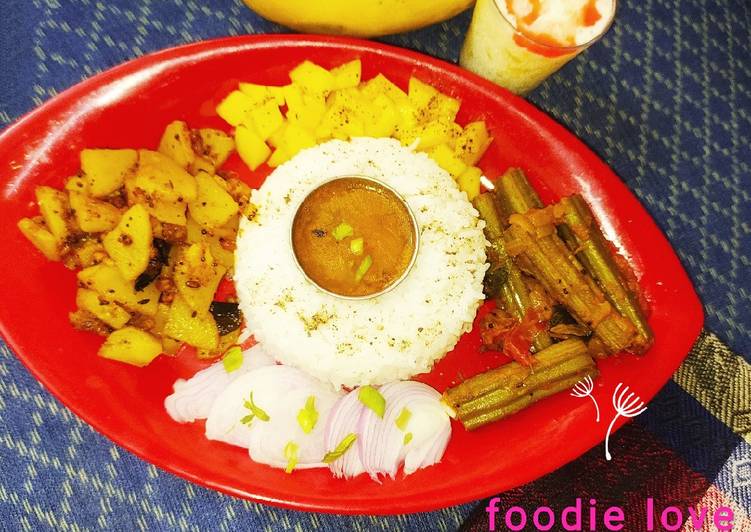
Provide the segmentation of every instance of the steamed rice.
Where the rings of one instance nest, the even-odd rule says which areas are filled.
[[[357,138],[349,142],[334,140],[302,152],[275,170],[250,199],[259,209],[252,221],[242,220],[237,242],[235,280],[241,308],[250,331],[274,359],[302,370],[336,387],[386,383],[426,372],[455,345],[461,334],[471,329],[476,310],[483,298],[482,281],[486,269],[482,221],[452,177],[424,154],[415,152],[392,139]],[[416,261],[408,276],[393,290],[370,300],[344,300],[323,292],[307,281],[295,263],[290,238],[291,225],[297,206],[310,191],[334,176],[364,175],[381,180],[399,192],[412,209],[420,230],[420,244]]]

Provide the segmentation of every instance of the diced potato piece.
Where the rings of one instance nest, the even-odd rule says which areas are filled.
[[[226,272],[226,268],[217,262],[212,255],[206,242],[192,244],[180,250],[174,270],[174,280],[178,291],[186,303],[194,310],[200,313],[208,312],[208,310],[220,281]]]
[[[399,114],[394,104],[388,97],[383,94],[378,94],[368,107],[362,109],[364,117],[364,133],[366,136],[379,137],[390,137],[395,131],[399,118]]]
[[[379,94],[384,94],[390,98],[394,103],[398,105],[408,100],[407,94],[382,74],[379,74],[362,85],[361,92],[363,98],[367,100],[373,100]]]
[[[109,203],[92,198],[90,198],[79,192],[73,191],[69,191],[69,201],[71,209],[74,211],[77,223],[82,231],[90,233],[96,233],[109,231],[117,225],[121,217],[120,211]]]
[[[164,328],[164,335],[187,343],[200,349],[212,350],[217,348],[219,340],[218,330],[212,315],[208,312],[200,313],[189,306],[179,294],[172,302],[167,322]]]
[[[442,144],[435,147],[428,152],[428,154],[439,166],[445,170],[455,178],[456,178],[464,172],[467,166],[464,162],[454,155],[453,150],[444,144]]]
[[[245,120],[245,116],[253,107],[256,103],[242,92],[238,90],[234,90],[226,96],[224,100],[217,105],[216,111],[219,116],[232,126],[236,126]]]
[[[55,261],[60,260],[58,249],[58,241],[48,230],[39,223],[29,218],[22,218],[17,224],[18,228],[27,239],[38,249],[42,252],[47,259]]]
[[[81,193],[85,195],[89,195],[88,184],[83,177],[75,176],[71,176],[66,182],[64,187],[68,192],[72,191]]]
[[[199,349],[197,352],[197,359],[211,359],[223,354],[231,347],[236,344],[240,333],[240,329],[233,330],[225,335],[220,336],[218,346],[212,350]]]
[[[86,239],[83,243],[76,247],[75,253],[77,258],[78,266],[82,268],[86,268],[93,265],[101,263],[107,256],[105,249],[99,241],[90,239]]]
[[[470,201],[480,194],[480,189],[482,170],[477,167],[469,167],[457,177],[457,183],[460,189],[466,193]]]
[[[331,72],[320,66],[315,64],[307,60],[294,68],[289,74],[292,81],[310,91],[322,93],[327,92],[333,89],[335,84],[335,79]]]
[[[183,342],[174,339],[167,336],[162,336],[162,349],[164,354],[169,355],[176,355],[178,351],[183,344]]]
[[[114,301],[104,298],[96,292],[92,290],[83,288],[79,288],[76,295],[76,304],[79,309],[85,310],[91,313],[97,318],[113,328],[118,329],[122,328],[130,320],[131,316],[124,308]]]
[[[271,155],[267,161],[268,166],[272,168],[276,168],[291,158],[284,148],[276,148]]]
[[[189,219],[187,223],[187,242],[192,243],[208,243],[209,250],[214,259],[230,273],[234,268],[234,243],[236,239],[237,229],[237,225],[235,222],[233,231],[227,231],[227,235],[220,235],[224,228],[216,228],[209,230],[200,226],[194,219]],[[232,223],[238,219],[234,218],[228,223]]]
[[[159,303],[158,308],[156,313],[153,317],[153,322],[154,324],[150,331],[156,334],[161,334],[168,319],[170,306],[169,304]]]
[[[125,279],[131,281],[136,279],[146,268],[148,264],[152,240],[152,231],[149,214],[141,204],[136,204],[124,213],[116,228],[109,232],[103,239],[104,248],[113,260]]]
[[[88,193],[95,197],[101,197],[108,196],[122,187],[125,177],[132,172],[138,161],[138,152],[131,149],[85,149],[80,152],[80,160],[81,168],[88,186]]]
[[[238,153],[243,161],[246,163],[251,170],[256,170],[269,157],[271,150],[257,133],[252,129],[241,125],[236,128],[235,135],[235,141]]]
[[[195,178],[184,169],[162,153],[148,150],[139,150],[140,163],[134,179],[134,187],[142,190],[148,197],[146,203],[150,204],[152,200],[186,203],[196,199],[197,189]]]
[[[330,72],[334,79],[333,89],[339,89],[351,87],[356,87],[360,84],[361,78],[361,59],[357,59],[333,68]]]
[[[248,97],[256,105],[272,100],[279,106],[284,105],[284,95],[282,89],[282,87],[262,85],[251,83],[239,82],[239,90]]]
[[[104,262],[81,270],[77,276],[81,286],[91,289],[107,299],[118,302],[128,309],[153,317],[157,312],[160,294],[153,283],[141,291],[136,292],[132,282],[127,281],[116,267],[108,262]]]
[[[238,212],[239,207],[227,191],[220,179],[202,172],[197,175],[196,179],[198,187],[198,194],[196,200],[189,204],[189,211],[191,215],[198,223],[208,227],[213,227],[220,226],[228,222],[230,218]]]
[[[162,346],[160,341],[152,335],[135,327],[126,327],[115,331],[110,334],[100,348],[98,353],[101,357],[126,363],[136,366],[141,367],[145,366],[152,362],[162,351]]]
[[[53,236],[60,245],[70,233],[69,216],[69,205],[67,195],[62,191],[46,186],[40,186],[35,189],[35,193],[42,217],[48,230]]]
[[[253,108],[249,113],[250,121],[250,125],[254,126],[255,130],[264,141],[268,139],[284,122],[284,118],[277,104],[272,99]]]
[[[430,102],[436,96],[440,94],[438,90],[426,83],[421,81],[414,76],[409,79],[409,85],[408,96],[410,101],[415,108],[422,110],[428,109]]]
[[[158,151],[170,158],[180,166],[187,169],[194,162],[196,155],[193,150],[191,138],[191,130],[185,122],[177,120],[167,125],[164,131],[158,147]]]
[[[303,149],[314,146],[316,143],[315,139],[311,133],[296,123],[290,122],[285,129],[283,142],[281,146],[284,150],[292,156],[296,154]]]
[[[205,128],[197,129],[203,150],[199,155],[207,158],[213,163],[214,169],[220,168],[227,160],[235,148],[235,143],[232,137],[226,133],[217,129]]]
[[[199,172],[204,172],[212,175],[215,171],[215,166],[212,161],[205,157],[197,156],[192,163],[188,169],[189,173],[195,177]]]
[[[476,165],[483,155],[492,141],[492,139],[489,135],[484,121],[477,121],[469,124],[465,127],[462,133],[456,140],[454,152],[464,163],[471,166]]]
[[[147,209],[152,216],[162,222],[171,224],[184,226],[187,220],[186,211],[187,204],[183,202],[172,202],[159,200],[155,200],[153,208],[146,205]]]

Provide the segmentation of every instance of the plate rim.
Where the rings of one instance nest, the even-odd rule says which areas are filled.
[[[408,61],[421,68],[442,74],[449,74],[463,78],[488,97],[496,100],[499,93],[523,114],[542,124],[557,140],[578,145],[578,153],[603,166],[612,173],[619,188],[637,201],[668,246],[690,287],[691,310],[695,313],[693,325],[695,330],[685,335],[686,352],[676,359],[671,375],[688,355],[691,347],[699,336],[704,325],[704,309],[693,283],[675,250],[660,227],[638,198],[625,184],[609,165],[581,139],[549,115],[528,101],[453,63],[412,50],[375,41],[346,37],[325,35],[280,33],[222,37],[194,42],[158,50],[132,59],[98,73],[71,86],[15,120],[0,132],[0,154],[3,146],[36,120],[56,113],[56,109],[80,95],[87,95],[140,70],[171,60],[187,61],[198,57],[194,62],[198,62],[202,53],[285,47],[335,48],[343,50],[375,52],[380,55]],[[0,320],[0,332],[8,347],[40,384],[68,409],[109,441],[127,450],[146,462],[191,482],[232,496],[288,509],[355,515],[389,515],[429,511],[477,500],[497,493],[497,489],[485,483],[480,487],[459,494],[406,502],[391,500],[391,506],[377,508],[337,504],[336,500],[324,502],[320,499],[315,502],[287,499],[254,493],[198,476],[159,457],[149,456],[146,450],[108,433],[95,418],[90,418],[77,403],[69,404],[33,362],[33,357],[26,357],[18,347],[11,328]],[[566,465],[602,442],[601,438],[588,448],[567,453],[562,462],[554,466],[535,469],[523,483],[530,482]],[[626,423],[627,419],[621,418],[615,426],[615,431]],[[664,381],[660,379],[662,388],[670,379],[669,375]],[[657,392],[649,397],[650,402]]]

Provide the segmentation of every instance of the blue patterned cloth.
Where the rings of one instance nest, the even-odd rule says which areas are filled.
[[[529,98],[587,142],[636,193],[674,244],[706,307],[707,327],[736,351],[745,378],[739,384],[744,401],[731,421],[709,415],[707,402],[686,393],[692,382],[678,375],[655,400],[656,405],[637,421],[746,509],[751,507],[751,390],[747,362],[751,360],[751,147],[751,4],[746,0],[622,0],[615,25],[604,39],[536,90]],[[455,530],[470,512],[471,504],[419,515],[380,518],[328,516],[281,510],[235,499],[192,485],[141,461],[94,432],[41,388],[3,344],[0,350],[0,529],[163,529],[340,530],[344,529]],[[0,128],[84,78],[139,55],[168,46],[220,36],[285,31],[280,27],[261,19],[236,0],[193,1],[189,0],[4,0],[0,24]],[[417,32],[389,37],[385,41],[455,61],[469,20],[467,12],[450,21]],[[700,432],[702,445],[723,444],[717,453],[696,449]]]

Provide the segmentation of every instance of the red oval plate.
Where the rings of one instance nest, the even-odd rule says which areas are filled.
[[[453,65],[401,49],[370,42],[327,37],[295,36],[248,36],[187,45],[143,57],[96,76],[64,92],[7,129],[0,137],[1,194],[0,253],[5,258],[0,265],[0,330],[26,367],[61,401],[100,432],[146,460],[198,484],[254,500],[298,509],[348,513],[401,513],[427,510],[472,500],[526,483],[567,463],[603,440],[612,411],[609,400],[616,383],[625,382],[646,401],[653,397],[680,364],[699,333],[703,320],[701,305],[672,248],[644,209],[612,171],[575,137],[529,103]],[[291,475],[251,462],[243,450],[204,439],[202,423],[183,425],[172,422],[161,405],[175,378],[191,375],[201,364],[187,357],[161,357],[144,370],[97,358],[98,337],[72,330],[66,314],[74,308],[75,276],[60,264],[47,262],[21,235],[15,225],[20,217],[35,214],[33,187],[42,184],[61,186],[65,177],[78,172],[78,151],[85,147],[156,147],[163,129],[170,120],[183,119],[193,126],[227,127],[214,113],[214,105],[241,80],[272,84],[287,84],[287,71],[306,58],[329,68],[354,58],[362,58],[364,79],[381,72],[404,87],[412,74],[463,100],[458,121],[486,119],[495,139],[481,166],[492,178],[511,165],[523,167],[546,200],[580,191],[593,206],[608,235],[635,267],[652,308],[650,322],[657,336],[654,346],[644,357],[617,356],[601,362],[595,394],[603,409],[603,422],[596,424],[591,402],[560,393],[508,419],[470,434],[457,425],[442,463],[407,477],[378,484],[363,476],[350,481],[336,480],[325,470],[295,472]],[[499,363],[498,357],[478,354],[479,338],[470,332],[425,380],[441,390],[458,378]],[[269,169],[250,174],[237,160],[229,162],[252,184],[259,185]]]

